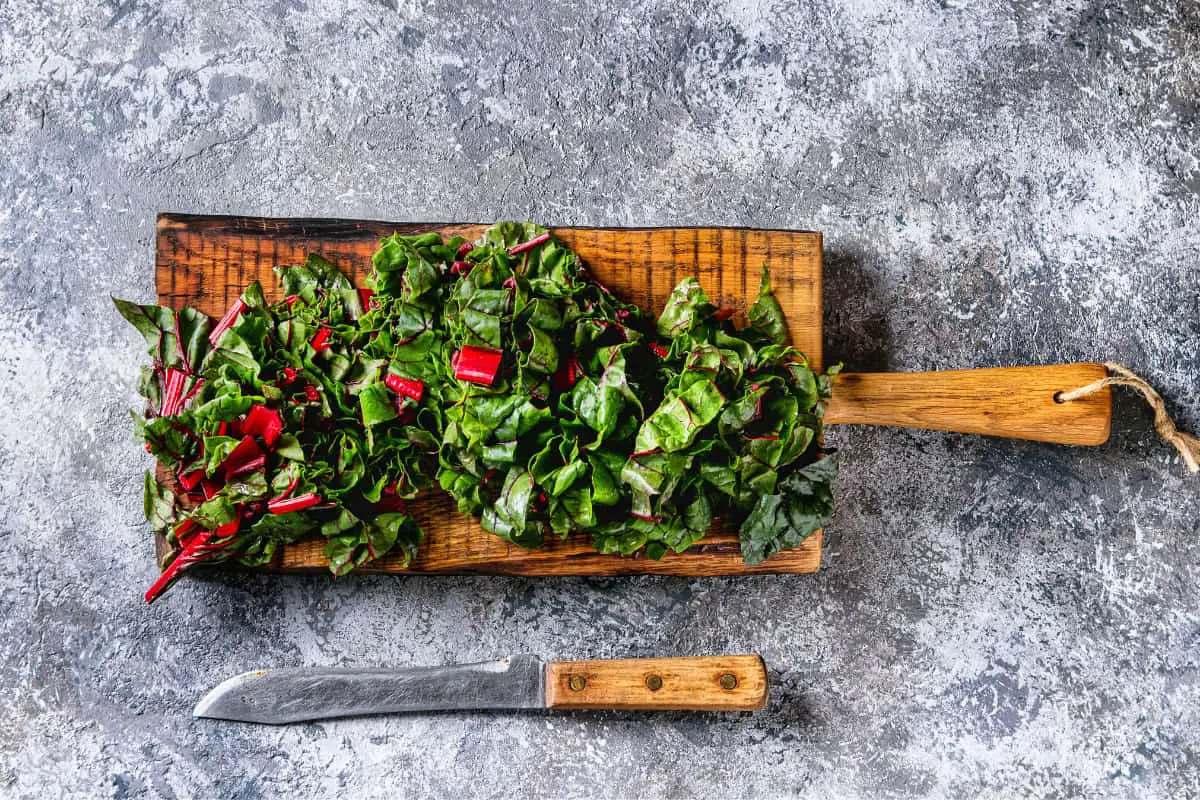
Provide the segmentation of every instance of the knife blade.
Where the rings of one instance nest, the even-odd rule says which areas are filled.
[[[483,663],[388,669],[303,668],[258,670],[241,674],[217,684],[195,707],[194,716],[266,724],[281,724],[366,715],[453,710],[516,710],[539,709],[753,711],[765,709],[769,687],[765,665],[758,655],[741,655],[557,662],[544,662],[534,655],[523,654]]]

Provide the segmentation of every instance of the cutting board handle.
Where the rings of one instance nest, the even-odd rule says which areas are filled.
[[[554,709],[630,710],[755,711],[765,709],[768,692],[768,677],[762,657],[755,655],[687,657],[565,662],[550,662],[545,667],[546,707]]]
[[[930,429],[1076,445],[1099,445],[1108,440],[1111,424],[1111,393],[1107,386],[1088,396],[1062,403],[1058,396],[1108,376],[1103,364],[1077,363],[1072,364],[908,373],[842,373],[836,377],[824,421],[828,424],[858,424]]]

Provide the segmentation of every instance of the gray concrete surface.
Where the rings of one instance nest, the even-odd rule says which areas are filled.
[[[1200,429],[1200,146],[1200,6],[1173,2],[746,2],[591,6],[525,2],[108,2],[4,0],[0,19],[0,794],[19,797],[522,796],[666,797],[1183,797],[1200,795],[1199,483],[1154,436],[1142,405],[1120,395],[1111,443],[1090,450],[897,430],[841,429],[828,437],[846,456],[820,575],[708,580],[330,579],[222,574],[187,582],[149,610],[139,597],[155,571],[138,488],[147,457],[131,444],[127,415],[142,347],[109,306],[108,294],[151,299],[153,217],[158,210],[421,219],[531,218],[550,224],[735,224],[822,229],[827,241],[827,354],[859,369],[927,369],[1099,359],[1120,360],[1158,384],[1186,428]],[[453,715],[373,719],[273,729],[192,720],[189,709],[205,687],[226,675],[260,665],[439,664],[527,650],[558,658],[761,651],[776,680],[770,710],[757,716]]]

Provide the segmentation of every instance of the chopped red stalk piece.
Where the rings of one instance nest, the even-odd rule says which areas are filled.
[[[293,307],[300,297],[296,294],[292,294],[284,298],[284,302],[289,308],[289,309]]]
[[[182,395],[183,386],[187,376],[183,371],[175,368],[168,368],[165,375],[162,406],[160,410],[161,416],[172,416],[178,413],[178,409]]]
[[[182,410],[185,405],[197,394],[204,384],[204,379],[198,379],[189,391],[181,397],[177,405],[177,411]],[[181,384],[182,387],[186,382],[186,376],[184,380]]]
[[[184,548],[167,567],[147,591],[144,596],[147,603],[152,603],[163,593],[170,584],[174,582],[184,570],[198,560],[194,555],[208,540],[212,534],[206,531],[193,539],[189,546]]]
[[[465,242],[457,249],[457,257],[462,258],[468,254],[474,249],[474,245],[470,242]]]
[[[168,379],[171,383],[173,399],[172,408],[172,413],[177,413],[183,393],[183,388],[188,376],[188,374],[182,370],[176,369],[168,369]]]
[[[297,473],[289,484],[281,494],[277,496],[274,500],[279,500],[285,498],[293,492],[298,484],[300,479],[298,471]]]
[[[187,518],[174,529],[174,537],[177,542],[182,542],[189,537],[195,531],[198,526],[194,520]]]
[[[658,343],[650,343],[649,348],[661,359],[666,359],[669,353],[669,349]]]
[[[357,289],[361,304],[365,310],[372,307],[372,299],[374,295],[374,291],[369,288],[359,288]]]
[[[309,383],[305,388],[306,399],[310,402],[318,402],[320,399],[320,394],[316,387]]]
[[[153,603],[165,590],[181,573],[184,567],[184,553],[181,552],[161,574],[159,577],[145,593],[144,598],[147,603]]]
[[[201,484],[202,491],[206,500],[211,499],[217,495],[219,491],[223,486],[224,482],[217,478],[203,480]]]
[[[147,442],[143,445],[147,453],[152,453],[152,448],[151,443]]]
[[[195,487],[201,483],[205,476],[205,471],[202,469],[198,469],[185,473],[179,475],[178,480],[181,487],[186,491],[191,492]]]
[[[210,344],[215,345],[223,333],[232,326],[238,317],[247,307],[246,303],[239,297],[230,307],[222,318],[212,330],[209,337]]]
[[[333,331],[327,327],[321,327],[310,342],[310,345],[315,352],[322,352],[329,349],[331,345],[330,340]]]
[[[424,386],[423,381],[405,378],[399,375],[390,373],[386,376],[384,381],[387,387],[398,394],[412,399],[419,402],[423,396]]]
[[[253,437],[246,435],[233,450],[221,465],[228,479],[238,475],[256,470],[265,465],[266,455],[261,449]]]
[[[563,361],[559,366],[552,379],[555,387],[561,391],[566,391],[573,387],[580,377],[584,372],[575,355],[573,354]]]
[[[474,265],[470,262],[459,260],[453,262],[450,272],[454,274],[459,275],[465,275],[470,272]]]
[[[394,495],[388,495],[383,497],[372,507],[377,513],[396,512],[407,512],[407,501]]]
[[[551,234],[547,232],[525,242],[511,247],[508,251],[510,255],[516,255],[532,249],[546,242],[551,238]]]
[[[616,314],[619,320],[624,321],[629,319],[633,314],[627,309],[621,308],[616,311]]]
[[[282,418],[278,411],[256,404],[251,407],[242,424],[242,430],[245,434],[261,436],[268,448],[272,448],[283,430],[283,423]]]
[[[289,366],[281,370],[278,382],[281,387],[288,386],[296,380],[298,372],[294,368]]]
[[[144,596],[147,603],[153,603],[185,571],[192,566],[205,560],[210,554],[218,552],[230,545],[233,541],[230,537],[237,531],[238,521],[221,526],[214,533],[203,529],[186,536],[186,541],[181,541],[182,549],[147,591]]]
[[[734,309],[731,307],[722,307],[713,314],[714,318],[719,321],[725,321],[732,317],[734,313]]]
[[[502,282],[502,287],[510,290],[515,289],[516,285],[515,277],[511,276]]]
[[[314,493],[309,493],[292,498],[279,498],[272,500],[268,503],[268,510],[273,514],[283,514],[303,510],[321,503],[321,498]]]
[[[227,435],[228,430],[229,426],[227,421],[223,421],[219,423],[217,434],[219,436],[223,436]]]
[[[176,540],[176,544],[180,549],[185,551],[197,543],[197,540],[202,540],[214,534],[198,525],[185,535]]]
[[[503,355],[501,351],[496,349],[470,346],[464,346],[455,356],[453,363],[454,374],[457,379],[484,385],[491,385],[495,380]]]
[[[634,512],[630,512],[632,517],[639,520],[651,522],[656,524],[662,522],[661,518],[653,515],[642,514]]]
[[[187,374],[181,372],[176,381],[174,394],[172,400],[171,415],[177,415],[182,411],[184,398],[183,395],[183,390],[188,378]]]

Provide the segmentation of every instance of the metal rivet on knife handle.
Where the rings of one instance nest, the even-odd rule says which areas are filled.
[[[568,685],[571,690],[577,692],[581,691],[587,686],[587,679],[581,675],[571,675],[568,681]]]
[[[655,692],[661,689],[663,685],[663,681],[662,677],[656,674],[651,674],[646,677],[645,681],[645,685],[650,691]]]
[[[720,676],[719,681],[720,686],[725,690],[730,691],[736,688],[738,684],[737,677],[731,673],[726,673]]]

